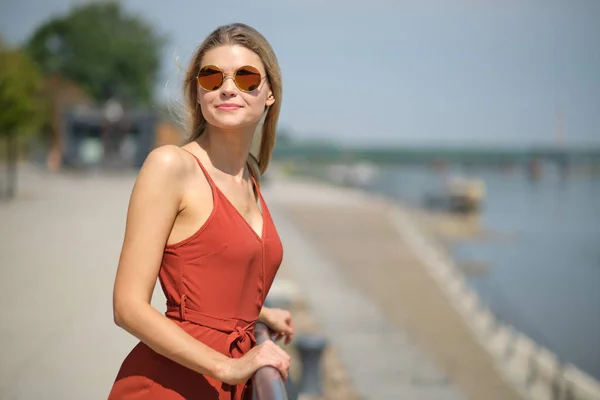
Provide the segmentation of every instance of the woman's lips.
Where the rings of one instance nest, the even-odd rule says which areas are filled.
[[[220,110],[227,111],[233,111],[242,108],[240,105],[228,103],[225,103],[218,105],[216,108]]]

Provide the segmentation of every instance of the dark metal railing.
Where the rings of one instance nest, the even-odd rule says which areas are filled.
[[[254,400],[289,400],[286,391],[286,386],[279,371],[273,367],[268,366],[260,368],[256,371],[253,377],[254,395]],[[255,335],[258,346],[268,340],[271,340],[268,327],[262,323],[256,323]]]

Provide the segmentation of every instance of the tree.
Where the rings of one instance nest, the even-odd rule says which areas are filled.
[[[56,74],[61,75],[82,86],[95,99],[102,102],[115,97],[127,102],[148,103],[152,101],[153,88],[160,66],[160,55],[165,39],[153,31],[153,27],[138,17],[125,14],[117,1],[99,2],[76,7],[66,16],[54,18],[37,29],[27,43],[26,48],[31,57],[39,64],[44,74]]]
[[[40,98],[41,76],[34,62],[25,54],[18,50],[6,48],[0,40],[0,139],[6,143],[7,181],[7,190],[5,194],[8,198],[12,198],[16,190],[16,174],[18,149],[17,136],[30,132],[34,132],[38,125],[42,121],[43,107]]]

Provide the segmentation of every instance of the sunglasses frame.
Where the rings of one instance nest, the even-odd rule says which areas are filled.
[[[231,78],[237,88],[241,91],[245,93],[249,93],[253,92],[261,87],[263,82],[268,76],[262,76],[259,69],[251,65],[244,65],[236,69],[233,74],[227,74],[219,67],[210,63],[209,65],[206,65],[199,69],[198,74],[196,77],[196,81],[202,90],[209,92],[219,90],[224,84],[227,78]],[[258,86],[254,89],[249,91],[241,88],[238,84],[236,80],[237,73],[241,70],[248,67],[254,69],[259,72],[260,80]],[[200,75],[201,71],[208,67],[213,67],[220,72],[222,76],[221,80],[221,84],[215,89],[205,89],[200,82]]]

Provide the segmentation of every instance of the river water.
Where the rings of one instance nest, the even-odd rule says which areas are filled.
[[[535,182],[522,170],[478,169],[437,172],[431,168],[399,166],[383,167],[372,189],[413,205],[422,205],[423,198],[427,193],[439,191],[448,175],[457,174],[481,178],[486,184],[486,197],[481,213],[482,226],[486,229],[509,234],[513,240],[463,242],[455,246],[454,253],[458,259],[484,263],[488,268],[486,273],[468,279],[483,300],[498,317],[526,334],[558,355],[562,361],[571,362],[600,381],[600,176],[570,175],[566,178],[549,164],[543,168],[541,176]]]

